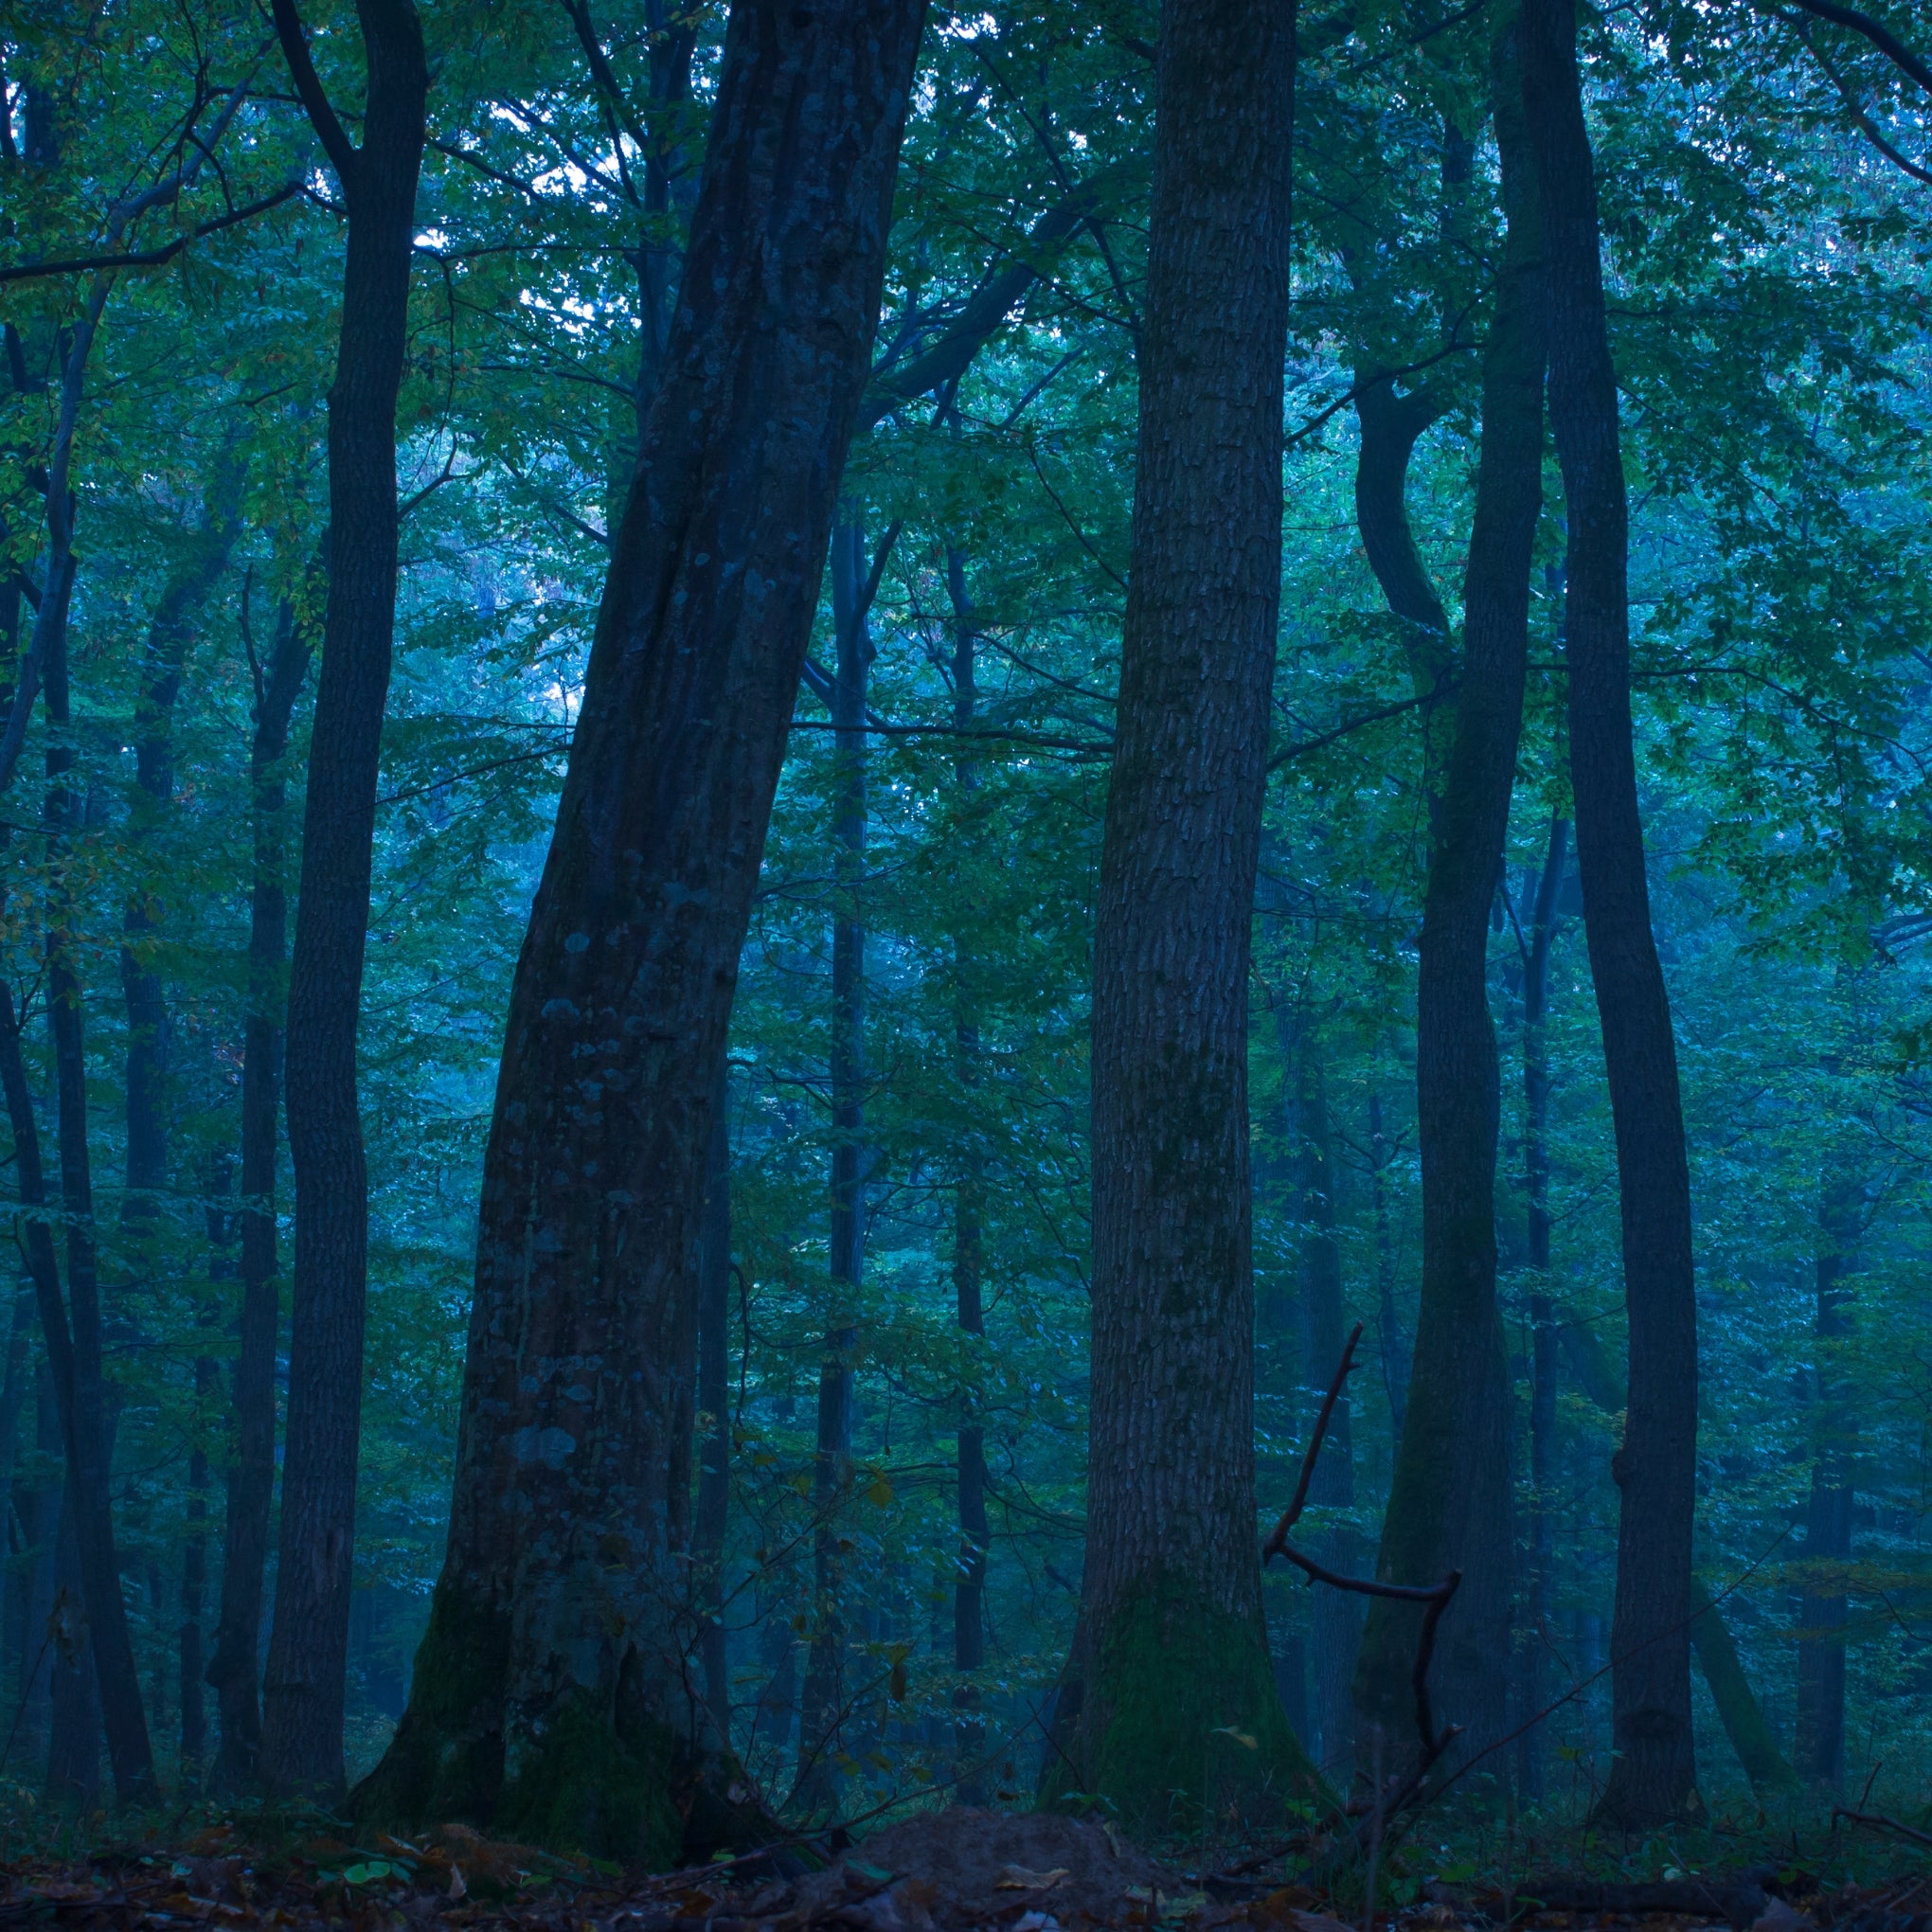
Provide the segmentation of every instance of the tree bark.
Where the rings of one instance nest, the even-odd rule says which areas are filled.
[[[1612,1651],[1615,1761],[1600,1809],[1604,1821],[1637,1830],[1679,1816],[1696,1802],[1688,1637],[1697,1422],[1697,1344],[1688,1162],[1668,995],[1652,934],[1630,706],[1626,499],[1605,309],[1594,167],[1582,104],[1574,0],[1524,0],[1525,98],[1541,198],[1548,277],[1549,409],[1562,469],[1567,522],[1565,646],[1572,789],[1586,938],[1601,1022],[1617,1144],[1630,1350],[1626,1437],[1612,1464],[1621,1494]]]
[[[319,87],[294,0],[274,0],[275,25],[304,105],[339,178],[348,214],[342,316],[328,429],[330,520],[327,607],[307,788],[299,893],[288,1002],[285,1103],[296,1193],[287,1431],[274,1623],[265,1671],[259,1775],[274,1791],[338,1797],[344,1784],[342,1728],[353,1551],[367,1252],[367,1183],[357,1092],[356,1044],[367,934],[381,734],[391,665],[398,569],[396,408],[403,363],[416,194],[424,138],[428,74],[414,0],[357,0],[367,74],[363,146],[352,147]]]
[[[1557,1480],[1558,1337],[1556,1306],[1550,1293],[1550,1238],[1548,1127],[1549,1083],[1547,1023],[1551,952],[1558,926],[1557,900],[1567,862],[1568,823],[1552,814],[1543,867],[1528,912],[1522,998],[1527,1263],[1530,1271],[1531,1371],[1528,1561],[1524,1596],[1525,1640],[1522,1651],[1522,1705],[1526,1721],[1547,1704],[1546,1663],[1554,1584],[1554,1503]],[[1519,1741],[1518,1771],[1525,1797],[1542,1797],[1546,1781],[1545,1726],[1532,1722]]]
[[[252,876],[242,1092],[239,1343],[232,1382],[232,1436],[228,1455],[221,1598],[207,1681],[217,1691],[219,1741],[209,1786],[218,1797],[241,1793],[256,1780],[261,1734],[257,1677],[275,1471],[276,1359],[280,1303],[276,1194],[282,1023],[286,997],[286,766],[292,721],[312,654],[290,600],[279,605],[272,653],[265,669],[258,663],[250,763]]]
[[[687,1690],[689,1446],[696,1261],[715,1090],[737,969],[877,313],[897,158],[924,10],[923,0],[870,0],[814,12],[782,0],[742,0],[733,8],[672,336],[604,596],[559,817],[515,976],[485,1172],[449,1549],[397,1740],[356,1800],[363,1816],[403,1822],[460,1817],[543,1842],[666,1862],[756,1832],[716,1736]]]
[[[794,1800],[810,1811],[825,1809],[836,1797],[848,1697],[843,1511],[850,1494],[858,1332],[856,1320],[866,1242],[864,880],[867,824],[867,710],[869,666],[874,653],[866,609],[868,569],[863,530],[850,524],[834,529],[831,552],[836,661],[830,699],[835,736],[833,784],[833,892],[830,1090],[832,1136],[830,1215],[830,1318],[820,1376],[814,1482],[814,1610],[801,1708],[800,1769]]]
[[[1462,680],[1435,821],[1419,956],[1417,1091],[1422,1190],[1422,1274],[1413,1369],[1376,1570],[1383,1582],[1420,1584],[1460,1569],[1463,1581],[1440,1625],[1434,1675],[1437,1719],[1465,1727],[1457,1754],[1484,1747],[1508,1732],[1514,1542],[1511,1457],[1512,1387],[1496,1295],[1495,1179],[1499,1125],[1499,1068],[1487,994],[1487,927],[1502,863],[1527,672],[1530,561],[1541,499],[1544,355],[1542,263],[1535,194],[1523,133],[1515,23],[1504,22],[1493,46],[1493,85],[1508,236],[1483,368],[1482,436],[1466,580]],[[1356,1696],[1366,1736],[1376,1726],[1390,1751],[1406,1748],[1412,1734],[1410,1676],[1422,1615],[1417,1606],[1376,1598],[1368,1608]]]
[[[1171,0],[1160,17],[1154,195],[1142,338],[1133,559],[1095,940],[1093,1034],[1093,1338],[1087,1548],[1082,1600],[1045,1776],[1049,1795],[1075,1778],[1134,1833],[1172,1827],[1173,1806],[1277,1801],[1309,1774],[1269,1672],[1255,1533],[1253,1319],[1246,1070],[1250,937],[1279,590],[1282,378],[1288,295],[1286,117],[1293,74],[1293,18],[1265,0]]]

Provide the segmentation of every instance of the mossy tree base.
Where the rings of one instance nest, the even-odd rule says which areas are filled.
[[[770,1840],[772,1825],[695,1705],[679,1725],[659,1708],[637,1650],[629,1651],[607,1695],[581,1684],[570,1689],[524,1734],[506,1740],[505,1690],[510,1660],[510,1622],[445,1581],[439,1583],[416,1667],[409,1708],[384,1760],[351,1796],[350,1806],[360,1827],[409,1831],[457,1820],[500,1836],[658,1869],[705,1861],[720,1850],[742,1851]]]
[[[1118,1605],[1101,1629],[1082,1633],[1065,1683],[1040,1796],[1046,1806],[1097,1802],[1128,1833],[1151,1842],[1232,1821],[1258,1825],[1279,1820],[1290,1803],[1321,1796],[1321,1780],[1293,1732],[1282,1708],[1259,1619],[1239,1617],[1207,1601],[1187,1579],[1170,1573],[1154,1579]]]

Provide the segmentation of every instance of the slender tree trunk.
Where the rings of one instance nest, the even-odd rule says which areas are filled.
[[[23,1532],[31,1554],[25,1597],[19,1686],[23,1756],[45,1749],[48,1730],[52,1653],[48,1621],[55,1599],[59,1516],[63,1482],[61,1470],[64,1451],[63,1431],[51,1369],[44,1351],[35,1369],[35,1442],[37,1470],[35,1481],[22,1489],[29,1506],[22,1520]]]
[[[1045,1780],[1052,1793],[1071,1780],[1111,1804],[1127,1831],[1168,1830],[1177,1791],[1194,1805],[1284,1795],[1309,1767],[1285,1720],[1269,1668],[1256,1543],[1246,985],[1280,578],[1280,427],[1287,299],[1287,118],[1293,73],[1293,17],[1265,0],[1170,0],[1160,18],[1154,196],[1142,339],[1133,561],[1095,941],[1093,1032],[1093,1336],[1087,1563]],[[1250,1751],[1225,1728],[1232,1724],[1258,1742]]]
[[[1763,1716],[1720,1610],[1702,1580],[1693,1579],[1691,1641],[1725,1729],[1752,1786],[1760,1798],[1793,1789],[1799,1781],[1780,1751],[1769,1724]]]
[[[1384,1126],[1380,1094],[1371,1092],[1368,1104],[1371,1150],[1371,1205],[1377,1269],[1378,1349],[1383,1381],[1390,1413],[1392,1439],[1399,1441],[1404,1422],[1411,1371],[1411,1345],[1403,1332],[1395,1298],[1396,1261],[1387,1200],[1386,1173],[1394,1154]]]
[[[832,828],[834,884],[830,1081],[832,1140],[830,1229],[831,1314],[820,1377],[814,1490],[814,1609],[801,1714],[800,1774],[796,1799],[809,1810],[824,1809],[837,1796],[836,1758],[847,1749],[841,1735],[849,1702],[842,1514],[850,1488],[855,1392],[856,1318],[865,1248],[864,873],[867,823],[867,698],[872,646],[865,603],[868,564],[862,529],[849,524],[833,530],[831,551],[836,665],[831,701],[835,735]]]
[[[45,761],[49,788],[45,815],[55,882],[48,895],[45,932],[48,1014],[54,1050],[62,1209],[65,1226],[66,1304],[63,1309],[50,1238],[40,1262],[32,1259],[39,1244],[29,1232],[29,1251],[67,1436],[67,1491],[63,1512],[73,1522],[76,1564],[85,1601],[87,1632],[116,1794],[123,1802],[145,1802],[155,1791],[152,1751],[121,1588],[111,1503],[112,1423],[105,1373],[88,1136],[83,997],[70,925],[71,907],[65,877],[69,842],[82,816],[80,792],[74,780],[65,621],[45,640],[42,669],[49,739]],[[20,1040],[9,1011],[0,1014],[0,1030],[10,1036],[9,1083],[21,1082],[19,1104],[9,1095],[23,1203],[43,1195],[37,1136],[17,1060]]]
[[[962,1387],[957,1448],[958,1548],[953,1607],[956,1726],[955,1741],[960,1803],[984,1803],[985,1725],[975,1677],[985,1662],[984,1599],[990,1535],[987,1508],[984,1431],[973,1391]],[[954,1279],[957,1317],[961,1333],[976,1341],[984,1335],[983,1285],[984,1171],[977,1123],[969,1117],[961,1135],[954,1203]],[[947,546],[947,584],[954,619],[954,725],[959,733],[971,732],[976,716],[976,625],[962,550]],[[980,1057],[976,964],[969,936],[955,933],[956,1043],[962,1100],[969,1109],[976,1104]],[[962,794],[969,796],[978,787],[977,760],[963,753],[956,761],[956,778]]]
[[[1551,1234],[1548,1137],[1549,1082],[1547,1025],[1550,959],[1558,923],[1557,900],[1567,860],[1568,824],[1561,815],[1552,815],[1544,863],[1529,912],[1523,975],[1523,1050],[1527,1262],[1530,1272],[1531,1368],[1528,1571],[1525,1581],[1521,1719],[1526,1723],[1548,1702],[1546,1668],[1554,1589],[1554,1501],[1557,1492],[1558,1316],[1550,1290]],[[1530,1724],[1519,1742],[1519,1776],[1525,1797],[1542,1797],[1546,1784],[1545,1731],[1542,1724]]]
[[[51,1802],[91,1813],[98,1805],[102,1721],[89,1621],[86,1612],[78,1540],[78,1512],[71,1480],[63,1491],[56,1546],[55,1594],[49,1627],[54,1637],[50,1667],[50,1731],[45,1791]]]
[[[1417,441],[1446,411],[1448,399],[1430,387],[1397,395],[1393,380],[1358,367],[1356,411],[1360,435],[1353,493],[1357,527],[1367,559],[1399,627],[1414,694],[1422,701],[1422,788],[1433,829],[1453,735],[1456,665],[1448,617],[1414,540],[1406,507],[1406,482]]]
[[[219,455],[204,504],[203,523],[163,591],[148,631],[134,711],[136,786],[131,803],[130,832],[141,868],[125,905],[120,967],[127,1019],[125,1082],[126,1175],[121,1222],[142,1279],[152,1276],[154,1259],[145,1252],[152,1240],[168,1181],[170,1022],[165,989],[152,957],[162,917],[157,882],[149,876],[144,855],[164,825],[174,790],[172,718],[196,622],[226,566],[240,528],[241,465],[226,450]]]
[[[701,1642],[707,1703],[721,1737],[730,1737],[730,1700],[726,1635],[723,1615],[723,1564],[728,1508],[731,1440],[727,1402],[729,1292],[731,1272],[731,1188],[727,1072],[722,1067],[714,1101],[698,1312],[698,1404],[704,1429],[697,1508],[693,1530],[693,1558],[703,1621]]]
[[[399,1823],[464,1816],[513,1834],[666,1862],[761,1829],[730,1793],[729,1762],[686,1688],[689,1436],[697,1260],[713,1100],[739,958],[878,309],[894,174],[924,10],[923,0],[872,0],[814,11],[779,0],[738,0],[729,24],[680,299],[630,502],[617,537],[557,826],[515,977],[488,1153],[448,1552],[397,1740],[356,1800],[362,1816]]]
[[[1299,1167],[1304,1351],[1302,1377],[1309,1419],[1342,1354],[1347,1324],[1331,1126],[1320,1044],[1312,1019],[1305,1014],[1291,1054],[1296,1084],[1294,1124]],[[1350,1764],[1355,1741],[1351,1692],[1364,1624],[1363,1599],[1351,1593],[1317,1587],[1309,1604],[1315,1696],[1310,1746],[1325,1771]],[[1310,1487],[1310,1504],[1340,1512],[1353,1509],[1352,1404],[1346,1386],[1338,1398]],[[1338,1524],[1321,1532],[1312,1553],[1340,1574],[1356,1574],[1361,1567],[1360,1536],[1351,1527]]]
[[[294,0],[274,0],[276,27],[306,109],[339,178],[348,211],[342,317],[328,426],[330,517],[327,607],[307,788],[299,893],[288,1002],[285,1105],[296,1191],[288,1413],[276,1605],[264,1683],[259,1774],[274,1790],[339,1796],[344,1782],[342,1729],[354,1537],[367,1251],[367,1184],[357,1089],[356,1046],[367,933],[381,733],[391,665],[398,569],[396,409],[403,362],[416,194],[424,137],[428,74],[414,0],[357,0],[368,76],[362,148],[352,148],[320,91]]]
[[[1851,1297],[1844,1283],[1856,1238],[1857,1188],[1840,1177],[1827,1181],[1820,1208],[1815,1272],[1817,1358],[1814,1370],[1813,1458],[1803,1556],[1808,1573],[1799,1601],[1802,1635],[1798,1643],[1795,1757],[1800,1776],[1838,1791],[1844,1777],[1847,1599],[1843,1573],[1851,1558],[1854,1493],[1852,1473],[1852,1393],[1833,1354],[1850,1333]]]
[[[1688,1639],[1697,1424],[1697,1345],[1688,1163],[1668,995],[1652,934],[1630,706],[1626,507],[1615,374],[1608,345],[1594,168],[1581,98],[1573,0],[1524,0],[1525,94],[1543,213],[1549,292],[1549,409],[1563,474],[1568,530],[1565,622],[1571,777],[1587,945],[1600,1014],[1618,1154],[1630,1348],[1626,1436],[1611,1465],[1620,1490],[1617,1587],[1612,1639],[1615,1761],[1601,1807],[1603,1820],[1636,1830],[1679,1816],[1696,1801]]]
[[[261,1731],[257,1677],[275,1471],[276,1361],[279,1303],[276,1192],[282,1020],[286,996],[286,764],[294,711],[307,672],[311,648],[296,625],[293,602],[281,601],[269,664],[255,664],[256,694],[250,764],[253,850],[241,1123],[241,1201],[238,1211],[241,1300],[226,1486],[223,1574],[216,1633],[206,1678],[217,1693],[219,1743],[209,1784],[218,1796],[248,1789],[256,1780]]]
[[[1487,994],[1487,934],[1511,804],[1526,674],[1531,552],[1542,495],[1543,289],[1535,199],[1522,127],[1514,25],[1504,23],[1494,43],[1493,84],[1509,237],[1483,369],[1482,441],[1467,572],[1461,687],[1436,818],[1420,946],[1417,1075],[1424,1253],[1413,1370],[1377,1565],[1384,1581],[1417,1584],[1460,1569],[1463,1581],[1440,1624],[1434,1671],[1437,1720],[1464,1726],[1463,1750],[1483,1747],[1508,1732],[1513,1568],[1510,1370],[1496,1297],[1495,1176],[1499,1128],[1499,1071]],[[1421,1619],[1417,1607],[1377,1598],[1369,1606],[1356,1696],[1364,1726],[1379,1730],[1390,1753],[1413,1739],[1411,1672]]]

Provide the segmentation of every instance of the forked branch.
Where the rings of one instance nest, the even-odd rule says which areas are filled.
[[[1352,1358],[1364,1328],[1359,1321],[1351,1333],[1311,1433],[1293,1498],[1261,1548],[1262,1566],[1278,1554],[1286,1558],[1314,1582],[1357,1594],[1424,1604],[1411,1677],[1421,1757],[1409,1776],[1382,1812],[1385,1818],[1413,1800],[1429,1772],[1462,1728],[1455,1724],[1437,1730],[1428,1688],[1428,1677],[1440,1623],[1461,1581],[1461,1570],[1452,1570],[1435,1585],[1409,1585],[1345,1576],[1293,1548],[1287,1538],[1305,1509],[1314,1472],[1345,1382],[1356,1366]]]

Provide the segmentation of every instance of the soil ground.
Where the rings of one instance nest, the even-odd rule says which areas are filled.
[[[1607,1887],[1601,1909],[1541,1911],[1523,1885],[1510,1890],[1431,1887],[1422,1900],[1366,1923],[1361,1912],[1318,1890],[1255,1877],[1190,1874],[1162,1864],[1100,1825],[1046,1814],[1003,1813],[954,1807],[886,1827],[808,1870],[804,1857],[784,1850],[693,1870],[644,1877],[487,1839],[456,1825],[420,1840],[352,1844],[328,1832],[253,1832],[245,1819],[210,1824],[184,1843],[104,1845],[88,1855],[0,1856],[0,1925],[34,1923],[126,1932],[164,1927],[417,1932],[502,1927],[504,1932],[1932,1932],[1932,1867],[1911,1855],[1919,1869],[1888,1884],[1835,1887],[1744,1874],[1717,1882],[1702,1910],[1638,1909],[1641,1888]]]

